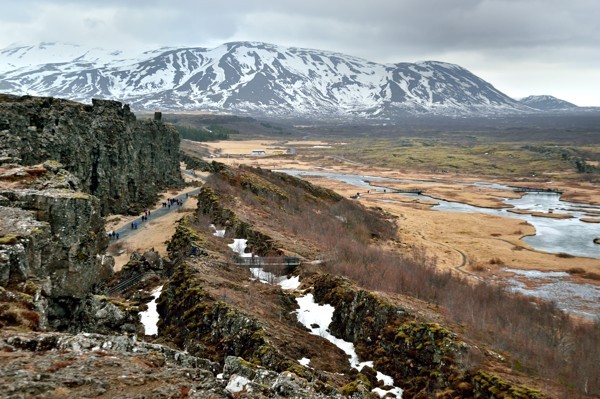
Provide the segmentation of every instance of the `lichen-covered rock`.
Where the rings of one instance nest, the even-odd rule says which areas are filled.
[[[31,298],[29,307],[38,313],[38,323],[30,323],[24,317],[12,317],[13,325],[23,328],[34,329],[47,327],[73,329],[80,316],[81,303],[89,299],[94,288],[112,275],[113,258],[104,254],[108,243],[100,210],[100,203],[98,199],[90,195],[75,191],[70,187],[77,187],[77,179],[55,162],[47,162],[42,165],[27,167],[16,165],[0,167],[6,178],[0,177],[0,194],[5,200],[0,208],[0,286],[13,291],[15,295],[28,294]],[[2,306],[9,308],[7,314],[18,313],[13,302],[0,300]],[[10,170],[20,170],[24,173],[10,174]],[[32,286],[36,287],[34,295],[30,292]],[[127,332],[136,328],[124,327]]]
[[[102,100],[93,100],[93,105],[85,105],[61,99],[22,96],[0,95],[0,120],[4,121],[0,130],[0,159],[19,159],[22,165],[31,165],[51,160],[57,160],[80,181],[82,191],[99,197],[101,214],[132,212],[142,209],[155,201],[159,190],[183,184],[179,169],[179,136],[174,128],[154,120],[138,121],[128,106],[116,101]]]
[[[136,302],[131,303],[127,301],[100,295],[90,294],[80,301],[66,297],[53,300],[48,311],[48,316],[50,320],[50,327],[55,330],[77,333],[84,332],[102,334],[111,334],[118,333],[143,335],[144,330],[139,318],[140,304]]]
[[[60,333],[19,334],[0,331],[0,385],[2,389],[2,397],[18,398],[45,397],[77,398],[90,397],[131,398],[135,397],[164,398],[230,399],[231,395],[225,389],[226,383],[214,376],[220,371],[215,363],[164,346],[136,340],[135,336],[86,334],[73,335]]]
[[[15,236],[14,242],[0,243],[0,284],[6,285],[12,282],[20,282],[32,278],[40,280],[46,297],[68,297],[82,298],[88,294],[93,286],[112,274],[112,258],[102,256],[108,243],[104,230],[104,222],[99,211],[99,201],[94,197],[76,192],[61,190],[0,190],[0,194],[9,200],[10,207],[0,207],[1,222],[0,233],[5,237]]]
[[[278,373],[250,363],[239,357],[230,356],[225,359],[223,371],[223,378],[228,382],[226,389],[237,398],[295,398],[299,399],[318,398],[341,398],[342,396],[338,392],[331,390],[325,393],[318,391],[313,384],[289,371]]]
[[[94,397],[126,398],[141,397],[156,398],[239,399],[243,398],[262,399],[294,398],[298,399],[321,398],[343,398],[334,390],[319,392],[319,386],[288,371],[278,373],[249,363],[238,357],[227,357],[223,369],[216,363],[161,345],[136,340],[135,336],[87,334],[42,333],[32,334],[0,332],[0,383],[3,397],[56,397],[71,398]]]

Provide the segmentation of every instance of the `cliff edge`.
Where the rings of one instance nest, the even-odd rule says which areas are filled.
[[[47,97],[0,95],[0,161],[14,161],[26,166],[38,164],[50,160],[58,161],[79,180],[81,191],[95,196],[99,199],[102,216],[111,213],[136,213],[156,200],[158,191],[183,184],[179,169],[179,136],[175,129],[157,120],[138,120],[128,107],[117,101],[95,99],[90,106],[66,100]]]

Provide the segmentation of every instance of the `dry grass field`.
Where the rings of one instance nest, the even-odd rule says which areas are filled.
[[[434,211],[430,209],[432,204],[399,195],[392,196],[383,194],[366,193],[363,191],[360,201],[366,205],[385,209],[400,218],[400,240],[406,248],[415,245],[426,248],[436,258],[441,268],[456,268],[463,272],[484,275],[500,273],[503,266],[518,269],[533,269],[553,271],[565,271],[578,267],[589,273],[600,273],[600,260],[578,257],[566,258],[533,249],[519,239],[536,233],[534,228],[521,220],[480,214]],[[433,184],[422,184],[406,183],[412,188],[422,189],[431,197],[483,207],[497,208],[502,207],[501,198],[519,198],[522,194],[503,190],[459,184],[482,181],[512,185],[524,185],[523,180],[513,181],[502,178],[479,175],[457,175],[453,174],[399,171],[389,168],[359,166],[329,157],[324,152],[321,156],[315,154],[318,150],[311,149],[307,154],[301,151],[295,156],[268,156],[219,158],[215,160],[231,165],[248,165],[272,170],[283,169],[314,170],[403,179],[433,181]],[[579,199],[600,204],[600,190],[594,189],[594,184],[561,182],[560,187],[568,199]],[[307,176],[306,179],[316,184],[332,189],[345,196],[356,195],[356,187],[325,178]],[[231,148],[258,148],[265,140],[257,141],[236,142]],[[202,143],[210,149],[222,145],[220,143]],[[395,184],[388,187],[401,190],[403,185]],[[544,214],[549,217],[560,215]]]

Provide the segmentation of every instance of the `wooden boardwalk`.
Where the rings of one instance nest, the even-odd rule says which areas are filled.
[[[300,259],[297,257],[284,256],[278,257],[263,257],[259,256],[247,257],[235,256],[235,265],[251,268],[255,268],[269,266],[276,266],[295,267],[300,265]]]
[[[557,190],[558,189],[545,188],[525,187],[518,187],[513,190],[515,192],[536,193],[548,193],[563,194],[563,191]]]

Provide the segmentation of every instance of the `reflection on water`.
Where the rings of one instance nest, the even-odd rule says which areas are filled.
[[[457,202],[451,202],[432,198],[425,195],[413,194],[401,194],[423,200],[434,201],[438,203],[431,209],[443,211],[481,213],[514,218],[523,220],[534,226],[536,230],[536,235],[521,239],[533,248],[553,253],[565,253],[573,255],[600,259],[600,245],[594,244],[593,239],[600,236],[600,224],[587,223],[579,221],[579,217],[585,217],[586,210],[600,210],[600,206],[590,204],[561,201],[559,194],[549,193],[528,193],[517,199],[504,199],[504,203],[516,209],[547,213],[550,209],[554,213],[569,213],[575,217],[568,219],[560,219],[540,217],[524,214],[517,214],[509,212],[505,209],[495,209],[478,207]],[[281,172],[296,176],[318,176],[340,181],[361,188],[372,190],[384,191],[386,182],[429,184],[434,182],[428,181],[384,178],[371,176],[313,171],[285,170],[278,170]],[[506,190],[512,190],[512,187],[494,183],[478,182],[460,184]]]

